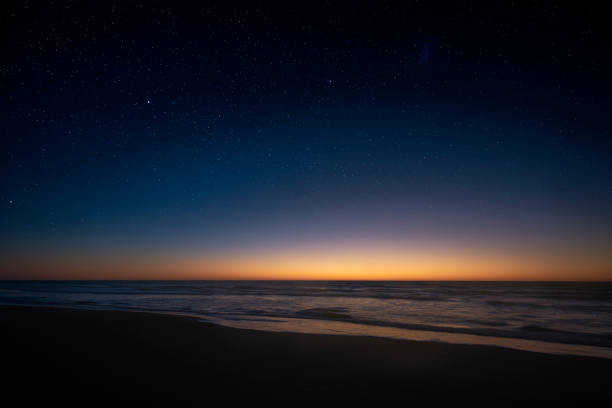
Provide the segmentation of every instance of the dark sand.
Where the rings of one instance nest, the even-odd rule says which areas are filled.
[[[505,405],[509,402],[573,401],[585,406],[596,401],[609,401],[612,394],[612,360],[532,353],[493,347],[443,344],[363,337],[274,333],[235,329],[202,323],[192,318],[130,312],[92,311],[45,308],[0,307],[2,370],[5,377],[0,386],[2,406],[31,406],[35,403],[72,405],[149,406],[155,405],[176,406],[183,405],[216,406],[232,400],[264,401],[286,405],[308,402],[326,402],[343,403],[361,401],[379,403],[395,400],[403,406],[426,402],[448,402],[453,404],[460,400],[491,406]]]

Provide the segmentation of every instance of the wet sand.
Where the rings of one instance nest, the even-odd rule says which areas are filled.
[[[200,322],[195,318],[144,313],[2,306],[0,310],[2,369],[9,377],[0,384],[2,399],[10,406],[31,406],[36,403],[90,406],[213,406],[232,401],[293,405],[301,403],[397,402],[403,404],[465,401],[478,405],[508,405],[559,401],[587,404],[609,400],[612,394],[612,360],[584,357],[543,354],[494,347],[410,341],[368,337],[264,332],[224,327]]]

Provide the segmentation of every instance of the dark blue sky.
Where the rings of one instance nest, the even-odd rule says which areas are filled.
[[[375,2],[368,6],[317,3],[279,7],[237,4],[175,6],[172,2],[129,2],[93,4],[79,2],[17,3],[2,5],[1,112],[3,139],[0,251],[18,260],[6,270],[17,271],[20,258],[91,253],[103,259],[117,253],[211,254],[256,247],[281,248],[319,243],[390,242],[406,245],[490,245],[514,255],[536,250],[605,254],[612,243],[612,174],[610,33],[602,12],[593,6],[565,9],[558,6],[410,3]]]

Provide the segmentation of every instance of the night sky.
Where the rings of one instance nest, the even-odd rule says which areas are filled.
[[[511,279],[612,280],[612,52],[607,14],[593,5],[568,8],[534,2],[499,4],[374,1],[369,5],[306,2],[302,5],[220,2],[178,6],[173,2],[18,2],[1,5],[0,110],[2,141],[2,179],[0,193],[0,278],[83,278]]]

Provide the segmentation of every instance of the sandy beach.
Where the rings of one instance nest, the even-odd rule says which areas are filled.
[[[459,400],[481,403],[512,404],[518,402],[573,401],[585,404],[610,398],[612,360],[525,352],[494,347],[406,341],[369,337],[275,333],[229,328],[200,322],[194,318],[146,313],[17,307],[1,307],[3,370],[9,377],[2,385],[2,394],[10,406],[57,402],[72,405],[178,405],[197,405],[234,400],[290,404],[305,402],[399,401],[407,404],[417,402],[455,402]]]

